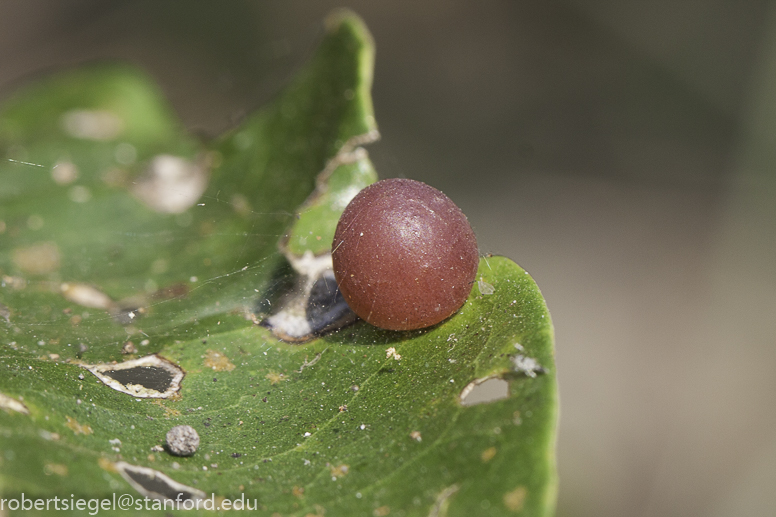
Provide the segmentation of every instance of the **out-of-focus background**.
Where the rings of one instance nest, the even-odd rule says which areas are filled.
[[[158,80],[185,124],[204,135],[216,135],[275,95],[309,54],[322,33],[321,21],[332,8],[346,4],[364,17],[378,44],[373,100],[383,139],[368,149],[382,177],[404,176],[425,181],[443,190],[463,208],[477,232],[481,251],[507,255],[529,270],[542,289],[554,318],[562,408],[558,456],[561,480],[558,516],[776,516],[776,5],[765,0],[705,0],[626,2],[619,0],[513,1],[298,1],[13,0],[0,2],[0,100],[37,74],[97,59],[120,59],[138,64]]]

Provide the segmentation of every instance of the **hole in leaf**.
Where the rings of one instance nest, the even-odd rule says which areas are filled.
[[[164,392],[170,388],[173,378],[173,374],[165,369],[147,366],[139,366],[134,368],[124,370],[108,371],[105,374],[122,384],[138,384],[143,386],[143,388]]]
[[[158,471],[149,468],[132,465],[125,462],[117,462],[115,467],[121,475],[128,483],[145,497],[160,500],[196,501],[205,499],[206,493],[178,482]]]
[[[261,325],[267,327],[280,339],[291,342],[304,342],[322,334],[333,331],[353,323],[358,319],[347,304],[338,289],[333,273],[330,254],[315,257],[311,252],[307,252],[301,257],[289,257],[291,265],[297,274],[296,280],[281,297],[276,311],[261,321]]]
[[[506,380],[495,377],[487,377],[482,379],[478,379],[469,383],[462,391],[459,398],[462,406],[470,406],[484,403],[488,403],[507,398],[509,395],[509,384]]]
[[[340,328],[346,324],[354,322],[357,318],[348,305],[337,286],[333,274],[329,273],[324,275],[315,282],[311,290],[306,309],[306,314],[313,333],[319,333],[324,332],[331,328]]]
[[[142,398],[168,398],[173,396],[179,391],[181,382],[185,373],[179,366],[157,355],[151,355],[117,364],[83,365],[109,387],[132,396]]]

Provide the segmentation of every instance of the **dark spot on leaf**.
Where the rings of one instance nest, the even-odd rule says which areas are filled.
[[[154,292],[151,296],[153,299],[160,300],[167,300],[179,298],[184,298],[189,293],[189,286],[184,283],[177,283],[162,288]]]

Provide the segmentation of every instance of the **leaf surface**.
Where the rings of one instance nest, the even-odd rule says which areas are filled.
[[[550,515],[554,511],[557,402],[552,323],[544,301],[531,276],[507,258],[482,258],[477,278],[494,289],[474,287],[468,302],[454,317],[430,329],[410,332],[385,332],[361,322],[302,345],[283,343],[254,321],[272,307],[268,294],[286,288],[289,269],[278,243],[294,254],[325,252],[345,202],[376,176],[360,145],[377,139],[370,95],[373,47],[368,31],[354,14],[338,13],[328,19],[325,38],[307,66],[273,103],[215,142],[202,143],[185,132],[154,85],[134,68],[102,65],[45,79],[5,103],[0,118],[0,256],[0,495],[14,496],[108,498],[114,493],[140,496],[115,470],[118,461],[155,470],[218,499],[243,500],[271,515]],[[153,355],[166,358],[186,371],[178,398],[137,398],[110,388],[83,366]],[[172,173],[204,179],[204,191],[184,210],[161,211],[138,190],[162,156]],[[169,428],[188,424],[199,432],[200,448],[192,457],[177,457],[159,449]],[[484,382],[461,402],[469,384],[487,379],[503,392],[498,399],[473,405]],[[179,179],[164,185],[170,196],[186,196],[194,180]]]

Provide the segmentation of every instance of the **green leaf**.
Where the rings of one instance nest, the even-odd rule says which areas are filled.
[[[302,345],[283,343],[254,322],[262,313],[265,295],[287,284],[288,266],[279,242],[287,253],[326,252],[344,201],[376,177],[361,145],[377,138],[370,96],[373,48],[369,34],[357,16],[341,11],[328,19],[325,38],[309,63],[276,101],[215,142],[203,143],[186,134],[150,80],[130,67],[104,66],[72,72],[42,81],[5,103],[0,117],[0,223],[0,492],[1,496],[111,498],[113,493],[142,497],[115,471],[125,463],[153,469],[208,495],[256,504],[269,515],[551,515],[554,509],[557,400],[552,327],[544,300],[529,274],[503,257],[483,258],[472,295],[458,314],[434,328],[410,332],[387,332],[360,322]],[[186,371],[178,397],[143,399],[112,389],[83,366],[143,357],[157,353]],[[192,457],[177,457],[159,449],[169,428],[190,424],[200,435],[200,448]],[[505,391],[494,400],[473,404],[488,384]],[[171,172],[173,183],[149,184],[150,170]],[[180,195],[190,206],[168,204]]]

